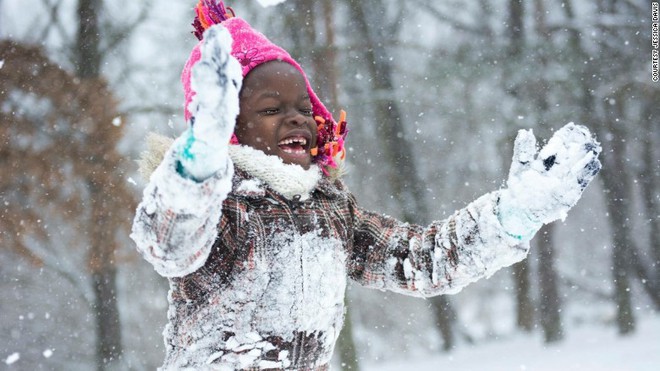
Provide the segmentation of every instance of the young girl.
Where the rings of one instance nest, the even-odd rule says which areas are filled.
[[[194,49],[182,75],[186,98],[185,113],[190,128],[172,144],[151,176],[135,218],[132,236],[141,254],[170,282],[168,324],[165,331],[166,357],[163,369],[256,369],[327,370],[343,320],[346,278],[365,286],[422,297],[457,292],[466,285],[525,258],[528,250],[527,242],[542,225],[565,216],[598,171],[600,147],[586,128],[568,123],[538,152],[532,131],[521,131],[517,138],[507,188],[483,196],[446,219],[425,227],[408,224],[362,209],[339,178],[346,131],[344,116],[337,123],[318,99],[300,66],[283,50],[269,41],[243,20],[229,15],[223,5],[202,0],[197,7],[196,35],[202,40]]]

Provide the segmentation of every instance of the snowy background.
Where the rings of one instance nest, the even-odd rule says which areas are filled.
[[[492,0],[466,3],[460,1],[290,0],[264,8],[258,1],[238,0],[226,4],[301,61],[319,94],[333,113],[345,108],[350,126],[347,182],[363,206],[420,224],[444,217],[485,193],[503,186],[517,129],[532,128],[540,139],[571,120],[586,125],[602,140],[604,169],[563,223],[542,230],[532,243],[533,249],[526,265],[507,269],[450,297],[422,300],[350,285],[347,298],[350,320],[336,351],[333,369],[392,370],[660,370],[660,150],[660,84],[651,82],[651,10],[649,2],[606,0],[597,2]],[[115,0],[0,0],[0,258],[0,370],[154,369],[162,363],[167,284],[136,252],[127,230],[144,183],[134,162],[145,147],[144,138],[151,130],[174,137],[184,129],[179,73],[196,39],[191,35],[194,0],[170,2]],[[102,354],[120,359],[118,363],[103,358]]]
[[[563,343],[551,345],[544,345],[539,337],[515,335],[472,346],[461,347],[446,355],[425,355],[412,358],[396,358],[378,363],[372,361],[366,362],[365,370],[380,370],[384,371],[415,370],[425,371],[450,369],[470,371],[485,370],[510,371],[515,370],[524,371],[528,370],[541,371],[561,370],[572,371],[635,371],[656,370],[660,364],[658,338],[660,323],[657,319],[642,318],[640,322],[640,330],[634,336],[621,338],[615,332],[602,327],[584,326],[574,329]]]

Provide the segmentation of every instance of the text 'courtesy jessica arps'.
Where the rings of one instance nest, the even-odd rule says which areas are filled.
[[[651,74],[651,78],[653,82],[657,82],[660,80],[659,76],[660,56],[659,43],[660,45],[660,38],[659,31],[660,25],[659,2],[653,1],[651,4],[651,31],[652,29],[651,38],[652,47],[651,56],[651,63],[652,67]]]

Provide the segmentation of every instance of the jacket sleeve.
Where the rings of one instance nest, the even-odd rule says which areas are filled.
[[[143,198],[137,209],[132,228],[131,238],[135,241],[138,250],[147,261],[151,263],[159,274],[166,277],[180,277],[195,271],[205,263],[218,233],[218,225],[221,214],[223,201],[231,190],[233,171],[233,164],[227,155],[226,165],[211,177],[201,182],[182,177],[177,170],[178,147],[175,142],[165,155],[164,159],[151,176],[150,180],[143,193]]]
[[[355,200],[351,197],[354,224],[353,243],[348,262],[349,276],[362,285],[420,297],[457,293],[465,286],[483,277],[488,277],[501,268],[515,263],[525,258],[529,249],[529,242],[522,242],[506,234],[500,225],[495,211],[498,199],[498,191],[485,195],[456,212],[446,220],[432,223],[427,227],[404,223],[393,218],[370,212],[357,207]]]

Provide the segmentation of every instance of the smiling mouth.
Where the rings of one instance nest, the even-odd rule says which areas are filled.
[[[296,136],[294,137],[285,138],[278,143],[278,147],[284,152],[289,154],[298,155],[306,154],[308,151],[307,144],[308,146],[308,140],[301,136]]]

